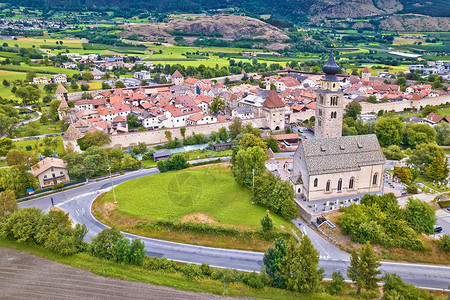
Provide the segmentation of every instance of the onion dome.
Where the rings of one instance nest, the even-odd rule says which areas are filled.
[[[340,68],[334,60],[333,51],[331,50],[330,56],[327,62],[322,68],[323,72],[328,75],[334,75],[339,73],[340,72]]]

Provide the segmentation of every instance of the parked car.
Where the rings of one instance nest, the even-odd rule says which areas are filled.
[[[448,211],[450,211],[450,204],[447,208]]]
[[[442,231],[442,227],[438,225],[433,225],[434,231],[434,232],[439,233]]]

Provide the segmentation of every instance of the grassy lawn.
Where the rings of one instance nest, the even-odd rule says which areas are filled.
[[[33,133],[32,136],[39,135],[57,133],[63,133],[66,127],[58,122],[59,123],[55,123],[43,124],[38,120],[38,121],[31,122],[21,126],[18,128],[21,132],[19,133],[17,137],[23,137],[30,136],[27,132],[26,130],[31,127],[37,129],[36,134]]]
[[[155,162],[152,160],[141,160],[141,166],[145,168],[151,168],[156,167],[156,162]]]
[[[119,185],[115,190],[118,206],[118,212],[135,217],[143,217],[155,220],[159,219],[166,220],[179,220],[188,215],[196,213],[202,213],[222,224],[260,228],[260,220],[265,214],[266,208],[252,204],[250,190],[236,184],[227,166],[220,165],[201,168],[188,169],[183,171],[162,173],[131,180]],[[290,222],[276,215],[272,215],[274,223],[277,228],[281,225],[288,226]],[[102,202],[114,202],[112,193],[108,193]]]
[[[419,182],[425,185],[430,188],[430,189],[435,190],[439,192],[446,192],[450,191],[450,189],[447,189],[444,187],[439,188],[437,185],[433,185],[433,183],[429,182],[428,178],[424,176],[420,175],[421,176],[418,176],[415,182]]]
[[[230,156],[232,155],[232,151],[229,149],[230,150],[219,151],[215,151],[209,150],[205,151],[199,150],[194,150],[186,153],[190,156],[189,157],[188,160],[192,160],[208,158],[221,157]]]
[[[51,253],[49,251],[37,246],[23,244],[12,241],[0,239],[0,247],[11,248],[31,253],[40,257],[77,268],[87,270],[97,275],[106,277],[117,278],[130,281],[143,282],[159,286],[168,286],[176,289],[222,295],[224,287],[222,282],[209,279],[203,279],[189,280],[177,273],[172,274],[147,270],[141,267],[128,265],[124,265],[109,261],[96,258],[83,253],[70,256],[63,256]],[[310,294],[302,294],[269,287],[265,287],[259,290],[251,288],[241,283],[228,283],[226,286],[226,296],[259,298],[264,299],[309,299],[313,300],[317,299],[354,299],[347,296],[331,296],[324,293]]]
[[[32,139],[33,140],[18,141],[14,142],[14,148],[18,150],[21,150],[26,151],[26,146],[31,146],[32,148],[31,152],[32,151],[37,154],[41,153],[45,149],[45,145],[40,140]],[[49,147],[61,156],[65,153],[61,135],[57,137],[53,137],[52,139],[56,139],[57,143],[56,147],[52,145]]]

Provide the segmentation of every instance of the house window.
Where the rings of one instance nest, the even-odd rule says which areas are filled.
[[[43,179],[44,177],[44,179],[47,178],[47,175],[44,175]]]
[[[326,192],[330,192],[331,182],[331,180],[328,180],[326,184]]]
[[[55,173],[52,173],[52,177],[54,178],[55,177]]]
[[[60,175],[64,174],[63,173],[63,171],[60,171]]]
[[[298,188],[298,193],[300,193],[301,192],[301,188]]]
[[[340,191],[342,191],[342,178],[338,180],[337,190]]]
[[[314,187],[317,187],[318,185],[318,178],[315,178],[314,181]]]
[[[354,177],[351,177],[349,183],[349,188],[351,191],[354,187]]]
[[[375,173],[373,176],[372,184],[375,185],[377,185],[378,173]]]

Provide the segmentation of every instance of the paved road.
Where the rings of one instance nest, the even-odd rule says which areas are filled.
[[[177,261],[199,263],[205,262],[213,266],[231,268],[246,271],[261,271],[263,253],[237,250],[214,248],[184,244],[148,238],[140,237],[145,244],[148,255],[168,258]],[[57,206],[69,213],[74,222],[84,224],[88,227],[89,231],[86,238],[90,239],[106,227],[95,219],[91,213],[91,206],[98,192],[108,191],[111,187],[109,179],[98,182],[92,182],[80,187],[52,195]],[[447,288],[450,281],[450,267],[411,264],[383,263],[381,268],[383,272],[394,272],[401,276],[405,281],[422,287],[436,288],[440,289]],[[345,275],[349,260],[349,256],[330,244],[309,227],[302,225],[300,229],[310,237],[314,245],[320,252],[320,265],[325,268],[327,278],[331,277],[332,272],[340,270]],[[158,169],[148,169],[131,172],[113,179],[115,185],[131,179],[158,173]],[[19,207],[38,207],[44,210],[48,210],[50,203],[50,196],[43,197],[20,203]],[[135,238],[136,236],[125,233],[127,238]],[[297,224],[303,221],[297,220]]]

